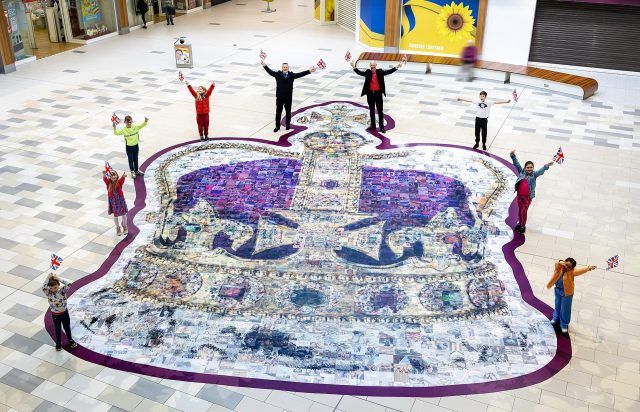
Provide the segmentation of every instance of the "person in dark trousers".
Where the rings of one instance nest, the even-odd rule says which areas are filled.
[[[351,66],[356,73],[364,77],[364,86],[362,86],[362,92],[361,96],[367,95],[367,103],[369,106],[369,115],[371,118],[371,126],[366,130],[375,130],[376,126],[376,107],[378,110],[378,121],[381,133],[387,133],[384,129],[384,114],[382,111],[382,96],[387,96],[387,91],[384,84],[384,77],[389,75],[403,66],[401,61],[398,65],[388,70],[379,69],[376,62],[372,61],[365,72],[357,68],[355,62],[351,62]]]
[[[282,63],[282,69],[276,72],[270,69],[262,58],[261,63],[266,72],[276,80],[276,106],[275,125],[274,132],[278,132],[280,129],[282,110],[284,108],[286,113],[285,118],[285,126],[286,130],[290,130],[291,110],[293,91],[293,84],[295,79],[303,77],[315,71],[317,67],[313,66],[308,70],[298,73],[290,72],[288,63]]]
[[[137,9],[141,16],[142,22],[143,20],[143,24],[142,28],[146,29],[147,28],[146,23],[146,12],[147,14],[149,8],[146,0],[137,0]]]
[[[76,348],[77,344],[72,338],[70,322],[70,317],[67,308],[67,293],[71,282],[51,273],[46,278],[42,288],[43,292],[48,300],[54,325],[56,342],[56,351],[62,351],[61,336],[61,330],[63,326],[70,348]]]
[[[163,11],[164,11],[167,23],[167,25],[174,25],[173,20],[175,13],[175,8],[172,0],[162,0]]]
[[[510,102],[511,99],[492,102],[490,101],[486,101],[487,93],[486,91],[481,91],[479,95],[479,100],[472,100],[458,97],[458,101],[471,103],[476,107],[475,130],[475,144],[472,149],[478,149],[481,135],[482,135],[482,140],[483,150],[487,150],[486,144],[488,119],[491,107],[495,104],[505,104]]]
[[[148,118],[145,117],[144,123],[133,124],[131,116],[126,115],[124,119],[124,127],[118,130],[114,122],[113,127],[113,131],[115,135],[123,135],[125,140],[127,158],[131,172],[132,178],[144,175],[144,173],[138,170],[139,138],[139,130],[146,126],[148,122]]]

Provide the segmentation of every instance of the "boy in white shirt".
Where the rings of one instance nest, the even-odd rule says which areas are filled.
[[[487,150],[486,144],[488,119],[491,107],[495,104],[503,104],[510,103],[510,99],[492,102],[486,101],[487,93],[486,91],[481,91],[479,95],[479,100],[476,101],[459,97],[456,100],[471,103],[476,107],[475,130],[475,144],[472,149],[478,149],[480,140],[480,135],[482,135],[483,150]]]

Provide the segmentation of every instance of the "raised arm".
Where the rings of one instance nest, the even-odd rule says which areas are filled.
[[[546,164],[538,170],[534,172],[534,175],[536,178],[544,174],[549,168],[549,167],[553,165],[553,162],[550,162]]]
[[[268,67],[264,62],[262,62],[263,66],[263,67],[268,74],[273,77],[277,76],[276,75],[276,72],[275,72]]]
[[[588,266],[574,269],[574,277],[582,275],[597,268],[598,267],[590,265]]]
[[[495,101],[494,104],[503,104],[510,103],[511,100],[509,99],[507,100],[503,100]]]
[[[515,150],[514,150],[510,152],[510,156],[512,160],[512,162],[516,169],[518,173],[521,173],[523,169],[517,158],[515,154]]]
[[[189,91],[195,99],[197,96],[197,95],[195,91],[191,85],[187,83],[187,87]]]
[[[143,118],[145,119],[144,122],[137,125],[136,124],[137,130],[135,131],[137,131],[145,127],[148,123],[148,119],[147,117]]]
[[[382,70],[383,75],[389,75],[393,73],[398,70],[399,67],[401,67],[401,64],[399,64],[399,65],[388,70]]]
[[[555,269],[552,277],[546,285],[547,289],[550,289],[560,277],[559,275],[562,271],[562,261],[557,261],[555,264]]]
[[[473,103],[473,101],[472,100],[460,97],[458,97],[457,100],[463,102]]]
[[[123,135],[124,133],[122,129],[117,129],[115,123],[113,125],[113,131],[115,135]]]
[[[50,289],[48,285],[49,280],[53,277],[53,273],[49,273],[49,274],[45,279],[42,288],[43,293],[47,296],[49,295]]]
[[[295,79],[303,77],[310,74],[311,72],[310,70],[306,70],[301,72],[296,73],[292,73],[293,78]]]
[[[212,82],[209,88],[206,93],[206,96],[207,98],[210,97],[215,87],[215,82]]]

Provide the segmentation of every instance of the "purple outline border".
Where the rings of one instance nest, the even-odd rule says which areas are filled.
[[[556,374],[568,364],[572,355],[571,340],[557,333],[557,352],[548,364],[534,372],[517,377],[489,382],[428,387],[361,386],[306,383],[254,378],[249,378],[181,371],[126,361],[95,352],[79,345],[75,350],[67,350],[78,358],[111,368],[160,378],[212,384],[314,393],[323,393],[347,395],[409,397],[435,397],[465,395],[495,392],[520,388],[542,382]],[[515,250],[524,243],[524,236],[515,234],[513,239],[502,247],[506,261],[512,269],[524,301],[551,319],[552,309],[547,304],[535,297],[522,266],[515,256]],[[93,273],[74,282],[69,291],[69,296],[82,287],[104,276],[140,231],[132,223],[129,236],[119,242],[100,267]],[[281,136],[278,142],[263,139],[222,137],[210,140],[227,140],[250,141],[284,147],[291,146],[287,139],[307,127],[294,125],[291,131]],[[392,145],[389,139],[374,130],[371,134],[382,141],[377,147],[381,150],[395,148],[419,146],[433,146],[448,147],[466,150],[475,150],[459,145],[424,143],[413,143],[402,145]],[[136,197],[134,206],[129,213],[131,223],[136,214],[146,206],[146,187],[143,179],[137,179],[135,183]],[[169,151],[199,141],[188,141],[168,147],[154,154],[143,163],[141,169],[144,170],[160,156]],[[292,116],[314,107],[318,107],[338,103],[344,103],[366,108],[366,106],[349,101],[330,101],[324,103],[307,106],[295,111]],[[505,222],[513,228],[517,219],[517,207],[514,199],[509,209],[509,214]],[[45,315],[45,327],[53,339],[54,335],[52,318],[49,309]],[[475,151],[501,162],[515,172],[514,168],[508,161],[486,152]],[[395,123],[391,117],[385,115],[388,130],[395,128]]]

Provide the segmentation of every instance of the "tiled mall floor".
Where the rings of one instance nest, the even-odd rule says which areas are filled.
[[[329,68],[297,82],[294,105],[300,107],[330,100],[364,101],[360,96],[361,78],[349,71],[343,60],[345,51],[360,52],[350,33],[337,27],[319,26],[311,20],[311,6],[300,0],[280,1],[274,14],[259,13],[264,3],[255,0],[229,3],[179,18],[174,26],[157,25],[21,66],[18,72],[0,78],[0,379],[0,410],[113,410],[308,411],[465,411],[640,410],[640,206],[640,154],[640,94],[626,92],[640,89],[638,77],[605,75],[600,94],[585,102],[519,86],[521,100],[515,105],[495,106],[489,124],[490,152],[506,158],[511,149],[539,164],[548,161],[561,145],[568,160],[541,178],[531,212],[526,244],[516,252],[538,297],[551,304],[554,295],[544,287],[554,260],[568,256],[603,267],[607,257],[619,253],[622,265],[615,271],[597,270],[578,280],[572,321],[573,359],[568,367],[544,383],[512,391],[470,396],[414,399],[313,394],[218,386],[137,376],[78,360],[66,352],[56,353],[42,325],[47,304],[40,290],[52,250],[65,258],[62,275],[75,280],[97,269],[118,240],[106,212],[101,170],[104,158],[121,171],[127,167],[120,140],[111,135],[109,119],[113,111],[151,118],[141,141],[141,159],[169,145],[193,139],[196,134],[191,96],[177,80],[177,71],[172,65],[172,38],[186,34],[194,45],[196,68],[183,71],[193,85],[215,80],[211,135],[276,139],[272,131],[274,84],[258,64],[258,52],[264,48],[274,66],[286,59],[296,71],[304,69],[323,57]],[[389,78],[385,108],[398,124],[387,136],[394,142],[441,142],[472,145],[473,110],[455,99],[458,95],[473,96],[484,88],[491,98],[508,98],[513,88],[490,82],[458,83],[448,78],[403,71]],[[133,200],[132,186],[126,186],[127,195]]]

